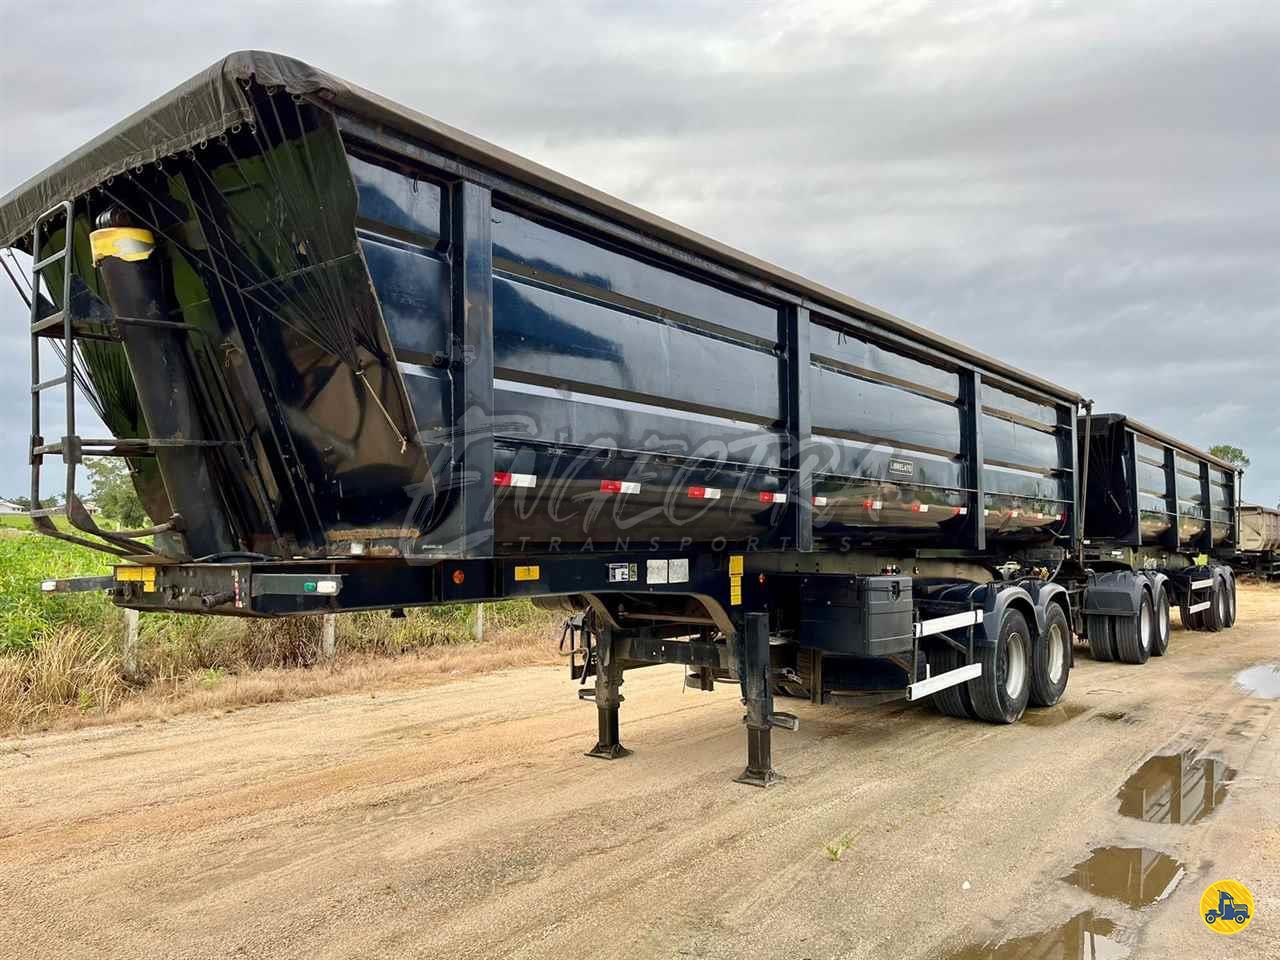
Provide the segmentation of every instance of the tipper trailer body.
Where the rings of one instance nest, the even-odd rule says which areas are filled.
[[[1273,509],[1255,505],[1242,505],[1240,509],[1240,531],[1239,552],[1234,562],[1238,570],[1257,576],[1271,578],[1280,577],[1280,509]]]
[[[572,670],[599,711],[597,756],[618,757],[620,688],[625,669],[660,662],[685,664],[690,687],[738,682],[747,708],[748,783],[771,783],[770,730],[796,721],[774,708],[774,695],[932,698],[943,712],[1004,723],[1061,697],[1085,616],[1129,616],[1090,604],[1090,589],[1124,565],[1083,563],[1079,395],[614,199],[292,59],[252,51],[228,57],[0,200],[0,242],[32,255],[32,517],[43,533],[104,548],[122,561],[111,578],[49,583],[50,589],[105,588],[122,607],[246,616],[283,616],[524,597],[565,604]],[[154,526],[134,532],[98,528],[78,497],[76,467],[87,456],[124,456]],[[88,393],[113,436],[82,438],[73,420],[75,387]],[[65,463],[65,508],[41,505],[41,468],[54,457]],[[47,389],[64,390],[69,423],[52,433],[40,399]],[[42,374],[39,345],[49,339],[67,361],[65,377]]]

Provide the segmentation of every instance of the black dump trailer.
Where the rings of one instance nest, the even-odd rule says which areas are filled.
[[[1178,607],[1184,628],[1214,632],[1231,627],[1236,620],[1236,584],[1232,562],[1240,543],[1240,472],[1236,466],[1183,443],[1121,414],[1084,416],[1078,428],[1083,453],[1087,448],[1088,476],[1085,484],[1083,557],[1092,574],[1085,606],[1085,631],[1094,658],[1140,663],[1167,650],[1171,606]]]
[[[622,756],[619,721],[624,671],[656,663],[683,664],[691,688],[737,683],[746,708],[748,784],[772,783],[771,729],[796,727],[774,697],[933,700],[943,713],[1004,724],[1062,697],[1072,662],[1072,638],[1092,615],[1123,619],[1120,609],[1090,599],[1090,586],[1146,568],[1114,557],[1090,568],[1081,552],[1080,459],[1079,395],[647,213],[293,59],[253,51],[231,55],[0,200],[0,243],[31,255],[36,282],[21,288],[32,312],[32,519],[45,534],[100,547],[119,558],[111,578],[46,582],[46,589],[105,589],[121,607],[241,616],[287,616],[525,597],[564,607],[572,673],[600,719],[594,757]],[[89,456],[124,457],[153,525],[133,532],[98,528],[77,494],[77,467]],[[74,424],[74,389],[88,394],[113,435],[83,438]],[[65,464],[65,508],[41,505],[41,469],[54,458]],[[41,403],[47,389],[64,391],[67,422],[54,427]],[[67,365],[53,376],[40,368],[40,343],[49,339]]]

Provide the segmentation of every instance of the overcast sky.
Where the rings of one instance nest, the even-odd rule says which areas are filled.
[[[40,7],[0,0],[0,44],[0,194],[231,50],[255,46],[299,57],[719,239],[1047,377],[1197,445],[1232,442],[1252,456],[1245,497],[1272,505],[1280,499],[1280,8],[1273,2],[871,2],[561,3],[458,3],[335,2],[150,5],[151,14],[129,14],[128,6],[64,3]],[[28,350],[21,304],[0,279],[0,494],[26,488]]]

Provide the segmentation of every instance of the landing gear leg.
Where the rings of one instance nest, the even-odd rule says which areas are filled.
[[[623,676],[622,666],[615,653],[612,630],[607,627],[601,633],[598,640],[594,698],[598,714],[598,743],[586,755],[590,757],[612,760],[629,755],[631,751],[621,746],[619,731],[619,710],[623,697],[620,692]]]
[[[769,787],[784,779],[773,770],[771,760],[771,735],[773,706],[770,682],[769,619],[767,613],[748,613],[745,618],[745,629],[739,634],[737,655],[742,697],[747,710],[744,720],[747,730],[748,762],[743,774],[736,778],[736,782],[759,787]]]

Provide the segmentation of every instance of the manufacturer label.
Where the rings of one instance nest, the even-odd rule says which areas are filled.
[[[638,565],[634,563],[612,563],[608,565],[608,582],[612,583],[625,582],[633,582],[638,581]]]
[[[898,458],[891,458],[888,462],[888,472],[911,477],[914,473],[914,464],[912,461]]]

